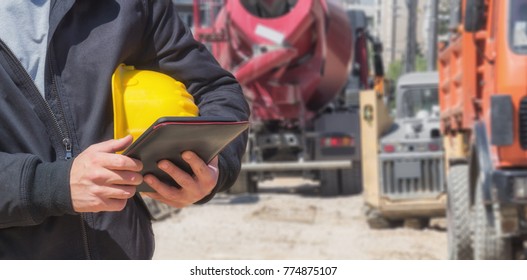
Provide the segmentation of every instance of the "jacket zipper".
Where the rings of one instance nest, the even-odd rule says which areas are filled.
[[[18,59],[7,45],[0,38],[0,47],[4,49],[10,60],[13,67],[16,67],[18,71],[24,75],[24,78],[28,83],[32,91],[38,97],[34,98],[30,98],[34,101],[39,103],[47,112],[53,121],[56,130],[62,138],[62,143],[60,143],[64,148],[64,159],[68,160],[73,157],[72,148],[72,142],[68,130],[67,125],[61,126],[55,114],[48,103],[43,96],[40,91],[36,86],[34,82],[22,65]],[[91,255],[88,242],[87,231],[84,221],[85,214],[80,212],[80,217],[82,237],[83,246],[85,253],[87,259],[91,259]],[[56,88],[57,84],[53,74],[54,72],[50,61],[49,66],[50,74],[52,78],[52,92],[57,99],[58,104],[57,106],[61,112],[62,116],[65,116],[63,111],[58,93]],[[51,50],[51,45],[49,47]]]
[[[38,94],[38,98],[32,99],[38,102],[44,107],[52,118],[53,121],[58,132],[62,139],[62,143],[61,143],[64,148],[65,156],[63,157],[67,160],[72,158],[72,145],[70,137],[66,127],[63,128],[60,124],[56,116],[53,112],[47,101],[46,101],[38,88],[37,88],[32,79],[8,46],[0,39],[0,44],[3,49],[5,49],[7,54],[12,62],[21,71],[17,71],[24,75],[24,79],[31,82],[28,83],[33,91]],[[60,99],[58,99],[59,107],[60,107]],[[55,83],[54,78],[52,83]],[[56,97],[58,98],[58,93]]]
[[[66,115],[64,113],[61,102],[60,97],[58,93],[57,87],[57,83],[54,74],[55,72],[53,66],[52,66],[55,60],[54,57],[54,53],[50,51],[50,58],[49,67],[52,85],[51,90],[52,96],[56,97],[57,103],[57,107],[64,119],[64,129],[61,128],[57,119],[47,102],[45,102],[49,111],[54,117],[55,122],[61,132],[62,140],[62,144],[65,150],[65,159],[68,160],[73,157],[72,152],[72,143],[68,130],[65,118]],[[52,49],[52,44],[50,44],[48,49]]]
[[[56,79],[54,75],[55,72],[53,66],[55,61],[54,52],[51,50],[49,60],[49,71],[51,78],[52,87],[51,88],[51,95],[56,97],[58,110],[59,110],[64,119],[65,115],[63,110],[58,92]],[[86,259],[90,260],[92,259],[90,250],[89,245],[86,226],[84,221],[88,222],[88,213],[80,213],[81,232],[82,238],[83,247]],[[63,137],[62,143],[65,149],[65,159],[72,159],[72,144],[71,140],[68,136],[67,124],[65,124],[66,137]],[[48,48],[53,50],[51,42]],[[51,110],[49,103],[47,107]],[[55,117],[57,125],[59,124]]]

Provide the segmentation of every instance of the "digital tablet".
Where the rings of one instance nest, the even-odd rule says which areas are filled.
[[[169,160],[189,174],[193,174],[190,167],[181,157],[182,152],[190,150],[194,152],[208,164],[226,146],[250,126],[248,121],[237,121],[225,118],[217,117],[203,117],[164,117],[159,119],[152,125],[131,145],[122,154],[142,161],[143,166],[142,175],[152,174],[162,181],[172,186],[179,187],[179,185],[167,174],[157,167],[157,163],[162,160]],[[149,185],[143,182],[136,190],[140,192],[156,192]]]

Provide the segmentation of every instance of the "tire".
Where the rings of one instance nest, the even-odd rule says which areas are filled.
[[[257,185],[257,181],[255,181],[252,177],[252,173],[241,171],[236,181],[233,185],[228,191],[229,194],[235,194],[252,193],[256,193],[258,188]]]
[[[499,217],[496,213],[498,210],[496,205],[485,205],[483,198],[483,188],[481,178],[478,177],[475,202],[473,213],[474,231],[474,258],[477,260],[499,260],[512,259],[512,255],[511,240],[508,238],[499,238],[494,224],[500,224]]]
[[[470,223],[471,219],[470,210],[470,199],[468,181],[468,167],[465,163],[451,167],[448,174],[447,183],[447,211],[446,209],[447,223],[448,255],[449,259],[456,260],[460,259],[462,260],[473,259],[472,236]]]
[[[422,230],[430,225],[430,218],[407,218],[403,220],[403,226],[406,228],[417,230]]]
[[[143,202],[142,202],[148,211],[152,219],[157,222],[160,221],[164,220],[168,218],[174,214],[179,213],[180,209],[170,206],[166,204],[145,196],[141,197],[141,198]]]
[[[257,193],[258,191],[258,180],[256,180],[253,178],[254,173],[248,173],[246,181],[248,190],[248,193]]]
[[[369,206],[365,206],[365,213],[366,219],[368,226],[372,229],[389,229],[394,227],[394,222],[382,216],[380,212],[376,209]]]
[[[341,177],[341,195],[352,195],[359,194],[363,191],[362,180],[362,176],[361,161],[354,161],[353,164],[352,169],[346,170],[342,170],[339,172]]]
[[[258,193],[258,181],[253,179],[255,173],[248,172],[243,170],[241,170],[236,181],[227,191],[227,193],[231,194]],[[247,149],[242,159],[242,163],[248,163],[252,159],[251,155],[253,152],[253,138],[249,137],[246,149]]]
[[[320,192],[321,196],[337,196],[339,193],[339,171],[337,170],[323,170],[321,171],[320,182]]]

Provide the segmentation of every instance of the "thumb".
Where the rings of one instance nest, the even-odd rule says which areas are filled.
[[[92,145],[92,149],[99,152],[105,152],[112,153],[123,150],[129,146],[132,142],[134,138],[130,135],[128,135],[124,137],[119,139],[113,139]]]

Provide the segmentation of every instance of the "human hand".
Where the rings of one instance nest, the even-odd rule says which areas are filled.
[[[219,175],[218,160],[217,156],[207,165],[201,158],[191,151],[185,151],[181,156],[190,166],[193,171],[194,175],[191,175],[179,168],[171,162],[167,160],[163,160],[158,163],[158,167],[172,177],[182,188],[178,188],[166,184],[162,182],[153,175],[145,175],[144,181],[154,189],[157,193],[152,192],[144,193],[146,196],[177,208],[182,208],[192,204],[200,200],[211,193],[217,183]]]
[[[73,207],[76,212],[121,211],[126,205],[127,199],[131,198],[136,192],[136,186],[142,183],[143,177],[139,172],[143,167],[141,162],[123,155],[115,154],[116,151],[123,150],[132,143],[132,137],[129,135],[123,138],[115,140],[110,140],[92,145],[80,154],[74,159],[70,174],[70,184]]]

